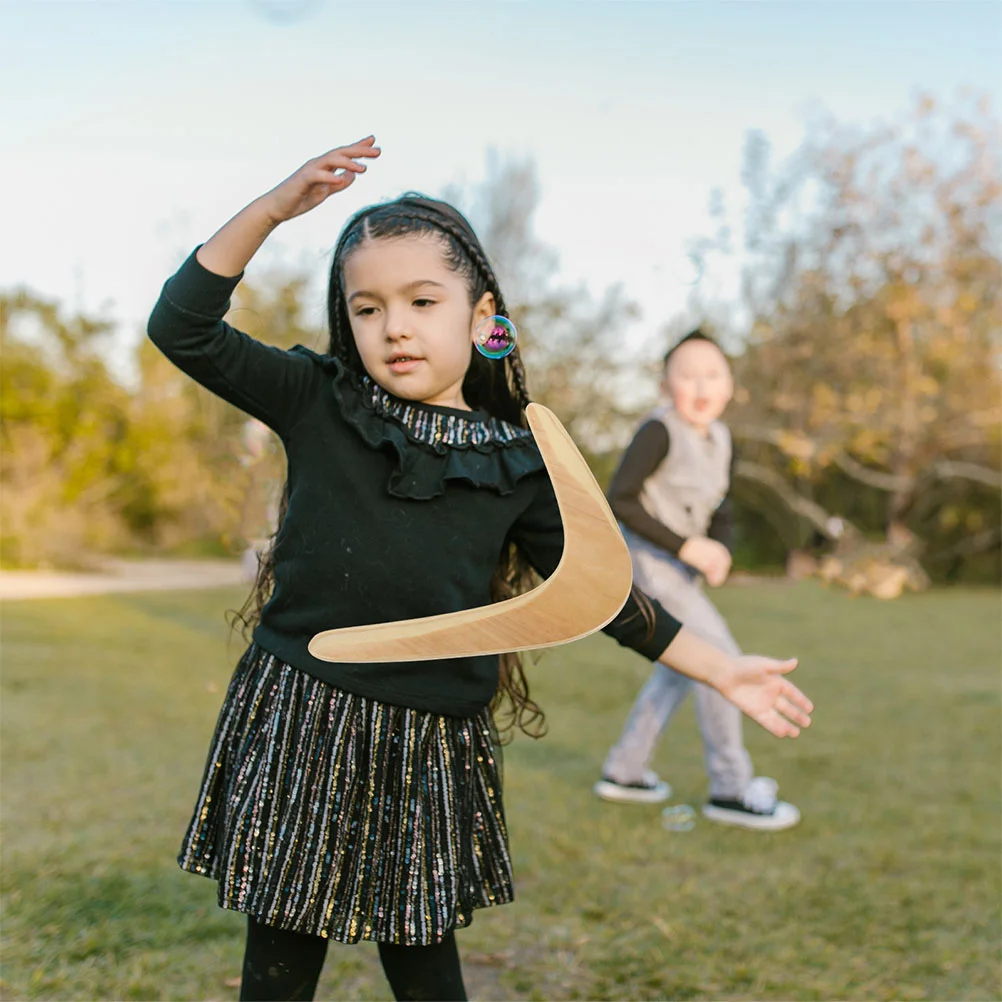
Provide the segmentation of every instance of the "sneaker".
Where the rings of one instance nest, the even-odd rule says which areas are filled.
[[[663,802],[671,797],[672,789],[668,783],[662,780],[652,770],[645,770],[642,781],[633,783],[620,783],[606,776],[594,785],[593,791],[597,796],[607,801],[620,802],[642,803],[646,804]]]
[[[738,800],[711,798],[702,810],[704,816],[708,819],[719,823],[766,831],[778,831],[795,826],[800,820],[800,812],[794,805],[777,799],[778,784],[774,780],[764,777],[756,777],[750,781],[742,798]]]

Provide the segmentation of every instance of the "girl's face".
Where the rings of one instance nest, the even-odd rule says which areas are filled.
[[[663,389],[671,399],[676,410],[682,418],[698,428],[705,429],[722,414],[733,394],[733,383],[728,363],[722,352],[712,343],[696,340],[681,345],[670,357],[662,385]]]
[[[407,400],[468,410],[461,387],[471,360],[473,334],[478,324],[495,312],[494,297],[488,292],[471,308],[466,277],[448,267],[442,239],[424,233],[398,237],[367,240],[350,253],[343,265],[343,285],[351,328],[361,360],[369,376],[389,393]]]

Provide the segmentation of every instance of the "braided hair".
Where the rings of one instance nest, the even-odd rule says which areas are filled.
[[[495,272],[469,222],[452,205],[409,192],[394,201],[366,208],[355,214],[343,228],[335,248],[328,284],[328,319],[330,336],[327,354],[338,359],[347,370],[361,376],[366,373],[351,330],[343,283],[343,265],[351,253],[367,241],[414,235],[431,235],[441,240],[447,265],[466,280],[471,307],[488,291],[494,296],[496,314],[507,316],[507,309]],[[502,360],[490,360],[474,351],[461,389],[468,404],[518,427],[527,427],[525,409],[530,401],[523,364],[517,347]],[[520,656],[516,652],[500,655],[499,684],[491,707],[499,718],[499,732],[507,740],[515,727],[536,738],[545,733],[545,714],[532,699]],[[533,581],[531,565],[514,544],[506,545],[491,580],[491,601],[502,601],[531,588]],[[261,558],[254,589],[237,617],[247,632],[259,619],[274,587],[274,536],[271,546]],[[289,499],[289,487],[286,481],[279,510],[279,527],[284,519]]]

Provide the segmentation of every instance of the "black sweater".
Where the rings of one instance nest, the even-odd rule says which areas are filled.
[[[408,407],[409,423],[398,418],[404,403],[343,368],[337,360],[298,347],[286,352],[255,341],[222,321],[239,278],[220,277],[203,268],[193,254],[167,283],[149,321],[149,338],[184,372],[227,401],[268,425],[279,435],[287,452],[290,504],[275,544],[275,589],[253,634],[257,643],[286,662],[344,690],[392,704],[452,716],[471,717],[491,701],[498,681],[498,655],[386,664],[335,664],[315,659],[306,647],[314,634],[329,629],[429,616],[488,605],[490,581],[506,542],[514,542],[544,578],[555,570],[563,549],[563,530],[552,486],[532,436],[485,414],[419,404]],[[654,661],[676,635],[680,625],[655,602],[655,627],[651,636],[632,597],[604,632]],[[414,419],[442,428],[475,421],[482,433],[474,446],[449,446],[436,439],[426,443],[414,435]]]

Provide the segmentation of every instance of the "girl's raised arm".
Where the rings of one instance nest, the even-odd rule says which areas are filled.
[[[266,424],[284,437],[309,409],[322,374],[314,354],[294,350],[289,353],[263,344],[232,328],[223,320],[244,268],[277,224],[305,212],[346,187],[366,168],[352,158],[379,156],[371,136],[361,142],[334,150],[309,162],[275,188],[243,209],[193,254],[166,284],[149,320],[148,331],[151,340],[184,372],[219,396]]]
[[[238,277],[273,230],[281,223],[313,209],[333,194],[345,190],[366,168],[365,164],[356,162],[357,158],[375,158],[381,154],[372,135],[359,142],[335,149],[306,163],[280,184],[251,203],[228,222],[199,249],[197,259],[208,271],[224,277]]]

